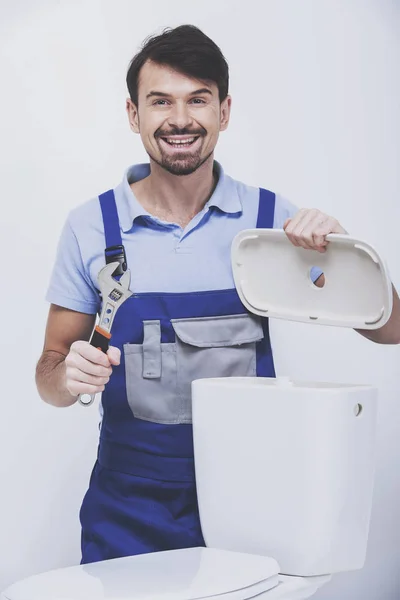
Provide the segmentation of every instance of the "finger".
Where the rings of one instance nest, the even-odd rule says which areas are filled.
[[[286,230],[287,227],[292,220],[293,219],[290,218],[286,219],[283,225],[283,229]]]
[[[325,252],[328,244],[326,237],[329,233],[340,233],[345,234],[347,233],[337,220],[327,215],[316,209],[301,209],[292,220],[289,219],[285,221],[285,232],[293,245],[307,249],[313,249],[322,253]]]
[[[71,350],[67,356],[65,362],[67,367],[79,369],[81,371],[88,374],[99,377],[108,377],[112,374],[112,369],[110,365],[106,367],[102,365],[91,362],[86,359],[81,355]]]
[[[306,225],[301,234],[302,238],[308,246],[310,248],[321,252],[325,252],[327,244],[325,237],[330,230],[329,222],[330,216],[318,214]]]
[[[103,386],[107,384],[110,378],[109,376],[102,377],[91,375],[80,370],[74,367],[68,367],[66,370],[66,377],[69,385],[72,382],[77,382],[84,383],[99,387]]]
[[[301,226],[302,222],[306,220],[307,214],[307,209],[300,209],[293,218],[285,220],[285,232],[287,236],[293,245],[298,247],[300,244],[296,232],[301,231]]]
[[[81,382],[77,381],[71,381],[67,386],[68,392],[73,396],[77,396],[81,394],[90,394],[90,395],[99,393],[104,392],[105,386],[96,386]]]
[[[121,353],[120,349],[112,346],[110,346],[107,353],[109,360],[111,364],[116,366],[120,364]]]
[[[313,249],[314,247],[312,232],[314,222],[319,218],[321,218],[321,213],[315,209],[303,210],[298,213],[292,223],[288,227],[287,231],[289,238],[295,246],[299,246],[308,249]]]
[[[336,218],[330,217],[330,229],[329,233],[347,234],[348,233],[342,226]]]
[[[95,364],[101,365],[106,368],[110,366],[110,363],[107,355],[97,348],[93,346],[88,342],[84,341],[76,341],[71,346],[71,351],[75,352],[87,360]]]
[[[316,225],[313,236],[316,247],[316,249],[321,251],[322,247],[324,252],[329,243],[325,237],[331,233],[346,233],[336,219],[332,217],[326,216],[325,220],[323,220],[320,224]]]
[[[316,250],[324,252],[325,251],[328,244],[328,243],[325,238],[327,234],[326,234],[324,229],[320,225],[314,230],[313,235],[314,246]]]

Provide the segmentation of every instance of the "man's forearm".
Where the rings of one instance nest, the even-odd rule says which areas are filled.
[[[57,352],[51,351],[47,351],[42,354],[36,368],[36,384],[39,394],[43,401],[54,406],[61,407],[66,407],[70,406],[76,402],[77,397],[72,396],[66,388],[65,367],[65,356]]]
[[[392,283],[393,303],[393,309],[390,317],[387,323],[379,329],[375,330],[368,330],[356,329],[355,331],[370,340],[380,344],[400,344],[400,300],[395,288]]]

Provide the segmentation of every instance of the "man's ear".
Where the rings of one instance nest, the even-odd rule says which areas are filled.
[[[223,101],[220,106],[220,131],[222,131],[226,130],[229,124],[232,100],[230,96],[227,96]]]
[[[137,107],[129,97],[126,101],[126,109],[130,126],[132,131],[135,133],[139,133],[140,132],[139,128],[139,124],[138,109]]]

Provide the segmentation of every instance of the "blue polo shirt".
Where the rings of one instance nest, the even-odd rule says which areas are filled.
[[[133,193],[130,184],[148,176],[150,172],[150,164],[133,165],[127,169],[121,182],[114,190],[128,266],[131,271],[131,288],[135,293],[150,292],[188,292],[234,288],[234,282],[230,264],[231,241],[238,230],[256,227],[259,199],[259,188],[246,185],[228,176],[219,163],[215,161],[214,168],[218,176],[218,182],[212,195],[200,213],[183,229],[177,224],[161,221],[144,210]],[[46,296],[48,302],[76,311],[95,315],[99,309],[97,276],[104,263],[105,238],[100,206],[97,196],[70,211],[61,234],[55,262]],[[299,210],[287,200],[278,194],[276,198],[274,228],[282,228],[286,219],[291,217]]]

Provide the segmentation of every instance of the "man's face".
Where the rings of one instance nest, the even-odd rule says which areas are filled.
[[[170,173],[177,175],[187,175],[193,173],[212,155],[220,133],[228,127],[231,100],[229,96],[220,104],[217,84],[210,82],[205,82],[190,78],[168,67],[148,61],[140,70],[137,108],[129,98],[127,102],[127,110],[132,130],[140,135],[145,148],[151,159]]]

